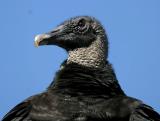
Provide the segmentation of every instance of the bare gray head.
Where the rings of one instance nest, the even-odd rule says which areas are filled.
[[[76,63],[84,66],[98,68],[103,68],[105,65],[106,59],[108,55],[108,42],[107,37],[105,33],[105,31],[99,21],[92,17],[86,16],[79,16],[70,19],[66,21],[57,27],[57,28],[50,32],[45,34],[37,35],[35,38],[35,44],[36,46],[43,45],[55,45],[59,46],[63,48],[67,51],[69,56],[68,57],[67,62],[68,64],[72,63]]]

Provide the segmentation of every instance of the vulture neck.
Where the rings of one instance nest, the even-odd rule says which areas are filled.
[[[107,98],[112,97],[118,95],[124,95],[124,93],[117,81],[116,76],[112,68],[112,67],[106,59],[107,57],[107,50],[108,52],[107,41],[104,40],[106,39],[98,39],[94,41],[93,41],[89,47],[79,48],[72,51],[69,51],[69,56],[67,60],[61,65],[61,69],[56,74],[56,76],[54,80],[51,84],[48,89],[57,93],[62,94],[74,95],[74,96],[78,95],[87,96],[85,95],[96,96],[101,96]]]
[[[104,68],[96,68],[86,67],[75,63],[69,64],[65,63],[67,62],[65,61],[62,66],[64,67],[56,73],[56,78],[55,76],[54,80],[48,88],[48,90],[51,90],[51,92],[67,95],[78,96],[91,96],[108,98],[113,97],[119,95],[125,95],[118,82],[116,78],[116,76],[113,70],[111,65],[110,65],[107,60]]]
[[[67,60],[67,64],[76,63],[83,66],[88,67],[98,68],[102,68],[106,65],[105,64],[107,56],[107,52],[106,41],[102,39],[99,38],[97,39],[90,44],[90,46],[86,47],[78,48],[71,51],[69,51],[69,56]]]

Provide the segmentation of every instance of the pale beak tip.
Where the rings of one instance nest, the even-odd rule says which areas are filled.
[[[40,34],[36,36],[35,37],[34,43],[35,47],[37,47],[41,44],[39,43],[45,39],[47,39],[51,37],[51,35],[47,34]]]
[[[39,46],[38,41],[35,41],[34,44],[35,47],[38,47]]]
[[[40,35],[36,35],[35,38],[34,42],[34,46],[37,47],[39,46],[39,41]]]

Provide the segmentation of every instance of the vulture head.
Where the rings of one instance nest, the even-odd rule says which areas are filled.
[[[87,16],[78,16],[65,21],[50,32],[44,34],[40,34],[35,37],[35,46],[50,45],[56,45],[63,48],[67,51],[69,55],[67,61],[68,64],[72,63],[76,63],[85,66],[89,67],[102,68],[105,66],[107,55],[108,57],[108,40],[102,25],[101,26],[100,22],[93,17]]]

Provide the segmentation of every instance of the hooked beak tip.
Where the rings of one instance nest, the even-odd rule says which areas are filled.
[[[34,44],[35,47],[38,47],[39,45],[38,41],[35,41]]]
[[[41,44],[39,43],[45,39],[47,39],[51,37],[50,35],[46,34],[38,34],[40,35],[36,35],[35,38],[34,43],[35,47],[37,47]]]

